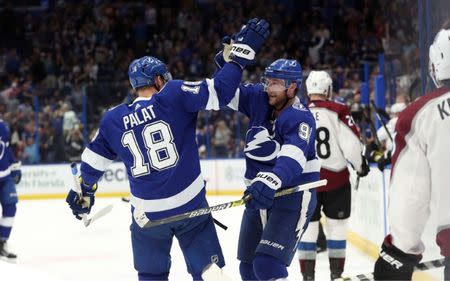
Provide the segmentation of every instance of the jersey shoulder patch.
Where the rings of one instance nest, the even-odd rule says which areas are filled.
[[[292,108],[296,109],[297,110],[304,111],[308,111],[307,107],[303,105],[300,101],[297,101],[292,104]]]

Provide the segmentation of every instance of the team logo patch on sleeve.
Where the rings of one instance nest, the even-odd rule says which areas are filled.
[[[308,110],[306,108],[301,102],[297,101],[293,103],[292,106],[293,108],[299,110],[304,111]]]

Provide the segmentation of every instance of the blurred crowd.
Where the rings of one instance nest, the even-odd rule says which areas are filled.
[[[0,31],[3,38],[0,42],[0,115],[9,123],[12,137],[11,144],[17,157],[27,164],[48,163],[79,160],[83,148],[95,132],[99,120],[106,109],[121,102],[130,102],[133,97],[127,77],[128,64],[136,57],[152,55],[166,62],[175,79],[195,80],[211,75],[214,71],[213,56],[221,48],[221,38],[237,30],[248,19],[255,16],[267,19],[271,24],[271,37],[258,58],[258,62],[244,73],[244,81],[256,83],[267,65],[276,58],[287,57],[300,60],[306,76],[311,69],[327,69],[332,75],[335,98],[352,106],[359,103],[359,91],[363,75],[362,62],[370,62],[370,92],[373,93],[373,78],[380,73],[377,64],[378,54],[383,52],[398,70],[397,75],[416,73],[418,61],[417,33],[414,18],[418,18],[416,4],[405,5],[405,0],[357,0],[261,1],[256,0],[232,1],[153,1],[149,4],[130,1],[98,1],[50,1],[50,7],[32,9],[20,8],[8,3],[0,12]],[[230,111],[200,113],[197,129],[199,152],[202,157],[241,157],[248,120],[240,114]],[[398,94],[409,96],[410,78],[399,80]]]

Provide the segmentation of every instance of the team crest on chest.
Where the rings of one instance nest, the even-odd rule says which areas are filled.
[[[247,145],[244,149],[245,156],[249,158],[258,161],[270,161],[275,159],[280,149],[280,144],[275,140],[273,135],[270,135],[269,131],[264,127],[260,126],[256,126],[250,128],[247,132],[246,137],[246,141]]]

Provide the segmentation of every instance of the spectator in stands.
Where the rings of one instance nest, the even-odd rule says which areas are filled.
[[[84,148],[84,143],[83,136],[81,132],[81,129],[77,124],[73,129],[69,131],[66,137],[66,144],[65,149],[67,157],[70,162],[79,161],[81,161],[81,154]]]
[[[26,143],[22,157],[22,162],[25,164],[37,164],[40,162],[39,147],[34,138],[30,136],[26,138]]]
[[[36,119],[33,110],[43,111],[47,106],[51,106],[51,114],[39,115],[38,125],[48,121],[53,130],[43,129],[44,134],[53,133],[55,144],[62,152],[67,134],[79,121],[77,116],[81,116],[81,102],[84,95],[88,98],[87,131],[96,131],[91,124],[97,124],[102,111],[121,102],[130,90],[122,86],[128,65],[123,63],[130,60],[138,52],[151,53],[168,62],[175,78],[185,76],[194,80],[214,71],[210,56],[217,47],[217,39],[238,27],[251,13],[270,18],[274,13],[287,15],[271,19],[273,29],[268,48],[261,50],[260,59],[251,71],[252,76],[244,75],[246,81],[253,82],[261,73],[261,65],[267,65],[276,57],[288,57],[304,58],[304,70],[327,68],[338,74],[334,77],[333,85],[337,92],[342,88],[355,90],[361,78],[360,59],[375,59],[384,46],[386,53],[392,54],[401,74],[414,72],[417,58],[417,47],[414,26],[401,19],[414,17],[413,13],[417,10],[417,2],[404,9],[403,0],[381,1],[283,1],[277,4],[250,0],[243,5],[233,4],[225,5],[220,1],[195,1],[189,4],[169,6],[163,0],[146,4],[124,1],[83,1],[79,2],[63,1],[45,10],[33,11],[8,9],[0,12],[0,29],[4,35],[0,47],[0,82],[0,96],[4,98],[8,112],[14,112],[7,121],[11,124],[17,123],[18,142],[26,142],[25,125]],[[226,149],[222,143],[217,150],[212,142],[213,150],[225,157],[241,154],[230,147]],[[54,157],[45,152],[47,145],[41,137],[42,161],[48,161]],[[213,116],[203,128],[216,127],[215,119],[226,118],[222,114],[219,118]],[[229,131],[234,132],[237,118],[231,118],[232,122],[224,122]],[[224,20],[211,23],[210,18],[219,18]],[[403,48],[399,51],[395,42],[401,42]],[[74,106],[71,110],[61,103]],[[164,25],[158,24],[163,17]],[[60,110],[68,113],[62,116]],[[14,29],[4,28],[14,25]],[[57,158],[64,153],[57,153]]]
[[[214,156],[219,158],[224,157],[228,157],[230,153],[229,149],[229,145],[231,138],[231,132],[224,120],[220,120],[216,123],[214,135],[212,141],[212,143],[214,147]]]

